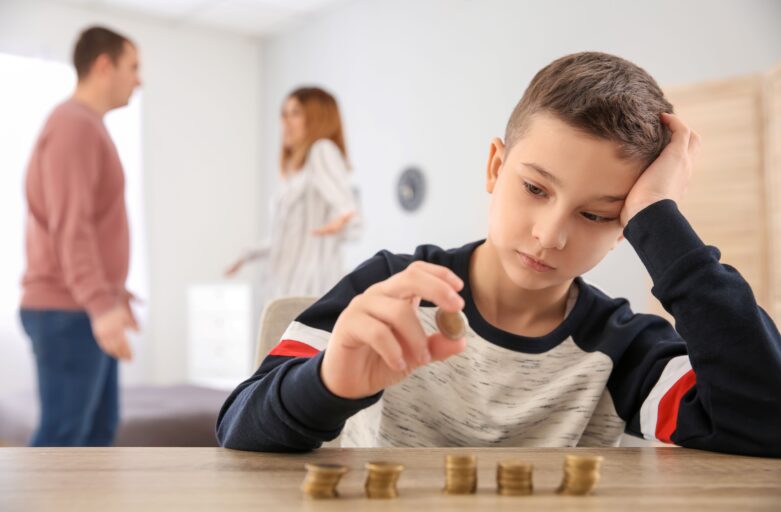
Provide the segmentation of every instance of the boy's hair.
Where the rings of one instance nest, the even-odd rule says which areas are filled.
[[[124,36],[104,27],[94,26],[84,30],[80,35],[73,52],[73,63],[76,69],[78,79],[81,80],[87,76],[93,64],[101,54],[106,54],[111,60],[115,65],[123,52],[125,43],[135,46],[131,40]]]
[[[523,134],[532,116],[540,111],[552,114],[569,125],[592,135],[619,143],[621,157],[641,163],[644,169],[655,160],[670,140],[670,129],[661,123],[660,114],[664,112],[673,113],[673,107],[665,98],[663,92],[654,79],[642,68],[624,59],[608,54],[596,52],[582,52],[561,57],[540,70],[534,77],[510,116],[505,133],[505,143],[508,150]]]

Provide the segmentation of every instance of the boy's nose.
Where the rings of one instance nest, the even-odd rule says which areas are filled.
[[[566,245],[567,240],[565,220],[559,216],[546,219],[540,219],[535,223],[532,234],[535,239],[537,239],[541,247],[545,249],[553,249],[562,250]]]

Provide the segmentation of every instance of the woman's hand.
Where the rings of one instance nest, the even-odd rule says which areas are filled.
[[[224,274],[225,277],[229,278],[235,276],[247,261],[246,257],[242,257],[227,268]]]

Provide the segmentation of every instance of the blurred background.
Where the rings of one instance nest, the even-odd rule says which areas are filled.
[[[703,123],[704,153],[744,136],[737,168],[744,178],[724,176],[718,197],[710,188],[698,204],[707,230],[707,212],[724,214],[713,229],[731,220],[738,223],[722,244],[735,245],[735,260],[745,259],[767,305],[777,300],[778,230],[781,216],[771,184],[778,184],[777,124],[767,123],[769,79],[781,62],[781,2],[773,0],[712,0],[624,2],[607,0],[537,2],[493,0],[0,0],[0,395],[35,388],[35,375],[29,344],[18,322],[19,281],[23,270],[24,201],[22,181],[32,145],[49,111],[72,92],[76,77],[69,62],[75,38],[86,25],[103,24],[131,37],[139,46],[143,84],[128,106],[105,118],[125,166],[132,241],[131,272],[127,287],[145,301],[138,310],[143,330],[132,338],[136,359],[122,368],[123,386],[191,383],[229,390],[253,370],[258,318],[258,269],[249,266],[231,281],[222,277],[226,266],[243,248],[268,234],[269,200],[278,183],[279,111],[286,94],[297,85],[312,84],[326,88],[339,99],[355,181],[360,191],[365,229],[362,237],[348,246],[349,269],[381,249],[410,253],[421,242],[453,247],[485,237],[488,197],[483,184],[489,139],[502,135],[507,117],[535,72],[555,58],[575,51],[594,50],[618,54],[646,68],[675,100],[692,103],[691,116]],[[628,297],[636,311],[654,311],[647,274],[629,245],[624,242],[586,278],[611,294]],[[404,211],[397,200],[398,178],[407,167],[420,168],[426,180],[425,200],[416,212]],[[747,208],[729,211],[730,186],[751,179],[751,189],[743,189]],[[714,111],[724,118],[709,142],[707,123],[714,122]],[[703,157],[699,167],[726,161],[714,153]]]

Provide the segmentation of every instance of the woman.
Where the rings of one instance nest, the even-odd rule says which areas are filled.
[[[281,114],[283,137],[280,159],[281,187],[272,202],[270,236],[268,240],[245,254],[227,270],[226,276],[234,275],[247,262],[261,258],[266,260],[263,295],[266,300],[281,296],[298,295],[320,296],[329,290],[343,275],[343,244],[346,239],[354,237],[357,231],[356,200],[353,193],[339,110],[335,98],[321,88],[307,87],[294,90],[285,100]]]

